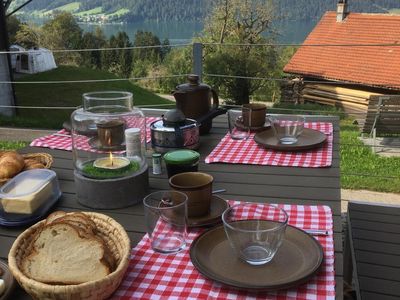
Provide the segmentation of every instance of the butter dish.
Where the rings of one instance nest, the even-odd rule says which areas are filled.
[[[56,173],[54,171],[47,169],[34,169],[22,172],[16,176],[0,188],[0,224],[3,225],[15,226],[24,225],[20,222],[30,222],[43,216],[58,199],[61,194]]]

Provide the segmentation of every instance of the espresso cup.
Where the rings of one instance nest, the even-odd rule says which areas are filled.
[[[208,174],[200,172],[186,172],[184,173],[180,173],[173,176],[169,179],[169,184],[171,188],[178,191],[183,192],[187,195],[188,199],[188,217],[197,217],[205,215],[209,212],[211,202],[212,194],[212,189],[213,177]]]
[[[244,104],[243,107],[247,109],[243,109],[243,123],[246,124],[250,124],[250,127],[261,127],[265,124],[266,116],[266,105],[257,103],[251,103],[247,104]]]
[[[124,137],[125,123],[123,120],[113,119],[115,120],[111,120],[103,121],[96,123],[98,136],[101,145],[105,147],[110,147],[122,145],[124,141]]]

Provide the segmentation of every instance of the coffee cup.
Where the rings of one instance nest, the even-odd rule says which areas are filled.
[[[258,103],[248,103],[250,104],[245,104],[244,103],[243,108],[247,108],[243,110],[243,123],[246,124],[250,124],[250,127],[261,127],[265,124],[266,116],[266,105]],[[249,123],[249,119],[250,117],[250,121]]]
[[[125,121],[117,119],[112,120],[102,121],[96,123],[98,136],[100,144],[104,147],[108,147],[119,146],[124,143],[124,139]]]
[[[184,173],[180,173],[173,176],[169,179],[169,184],[171,188],[178,191],[183,192],[188,196],[188,217],[197,217],[205,215],[209,212],[212,196],[212,189],[213,177],[208,174],[200,172],[186,172]]]

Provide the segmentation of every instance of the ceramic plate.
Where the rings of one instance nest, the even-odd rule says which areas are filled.
[[[275,136],[272,127],[261,132],[256,133],[254,137],[254,141],[259,144],[267,148],[282,151],[293,151],[306,150],[316,148],[320,146],[326,142],[327,136],[323,133],[317,130],[309,129],[304,127],[302,134],[298,138],[298,143],[291,145],[286,145],[279,143]]]
[[[271,262],[261,266],[251,266],[238,258],[233,251],[226,237],[223,225],[221,225],[205,232],[196,239],[192,244],[190,250],[191,261],[198,271],[208,278],[229,286],[239,289],[254,291],[269,291],[289,288],[302,284],[311,278],[319,269],[323,260],[323,251],[321,246],[313,237],[301,230],[292,226],[287,226],[286,230],[285,239],[280,248]]]
[[[4,280],[5,285],[5,289],[4,293],[0,295],[0,300],[3,300],[8,299],[15,286],[15,282],[14,278],[9,270],[7,263],[2,260],[0,260],[0,278]]]
[[[191,227],[209,226],[221,223],[222,221],[221,217],[223,212],[229,207],[229,205],[227,201],[220,197],[215,195],[212,195],[211,205],[209,213],[207,215],[199,217],[189,217],[188,220],[188,226]]]

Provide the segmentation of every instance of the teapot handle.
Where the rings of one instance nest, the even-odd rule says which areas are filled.
[[[218,95],[214,89],[211,89],[212,96],[213,100],[213,108],[218,108],[219,104],[219,100]]]

